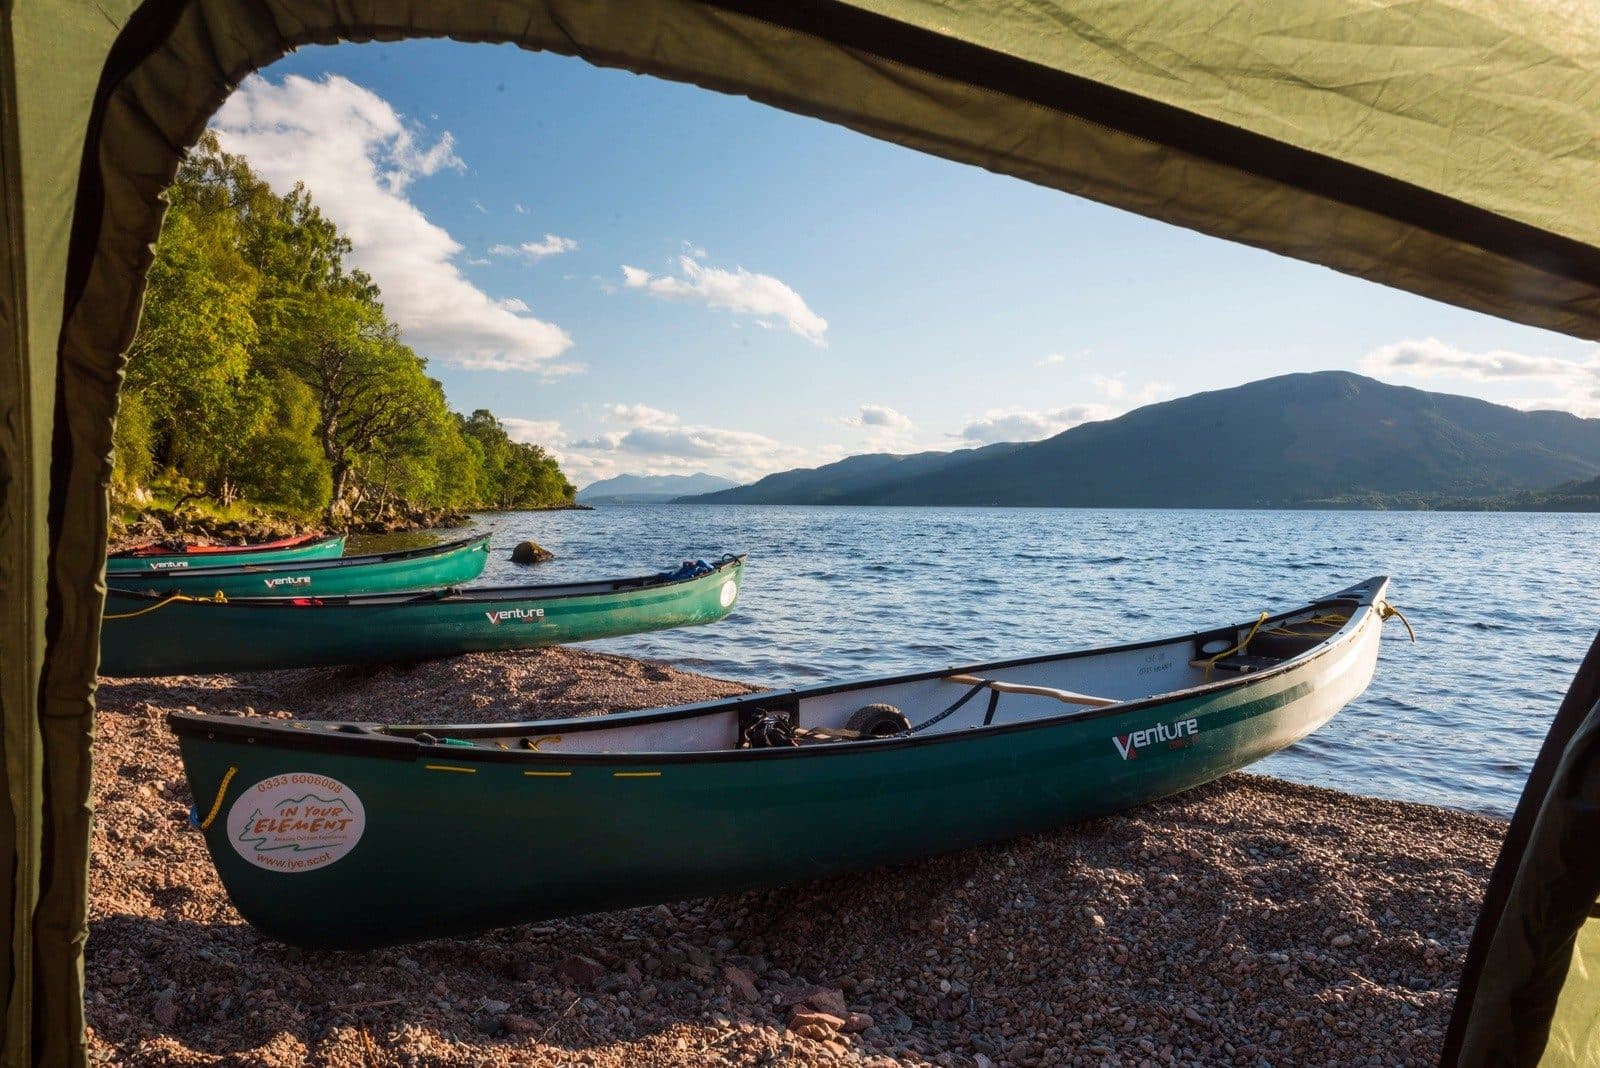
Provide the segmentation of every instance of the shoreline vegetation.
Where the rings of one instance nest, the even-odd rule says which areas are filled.
[[[1369,798],[1243,774],[1111,817],[925,861],[796,886],[573,918],[357,954],[292,950],[255,933],[228,904],[201,837],[186,825],[190,796],[164,716],[170,710],[362,721],[499,721],[679,704],[750,691],[751,687],[630,658],[559,647],[530,654],[477,654],[417,664],[100,682],[95,761],[120,773],[96,776],[87,1009],[93,1055],[125,1063],[440,1064],[724,1065],[758,1063],[970,1066],[1129,1063],[1434,1064],[1503,822],[1448,809]]]
[[[140,327],[129,347],[115,430],[111,490],[113,538],[183,535],[256,538],[314,528],[365,533],[448,525],[468,512],[571,506],[576,492],[552,456],[539,445],[512,440],[492,411],[455,412],[421,358],[402,342],[370,277],[346,263],[352,245],[301,186],[279,195],[208,133],[188,155],[167,195],[169,206],[151,266]]]

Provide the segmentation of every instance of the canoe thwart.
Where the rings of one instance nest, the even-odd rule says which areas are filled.
[[[1096,707],[1106,707],[1122,703],[1116,699],[1088,695],[1062,689],[985,679],[976,676],[963,674],[948,676],[946,681],[963,685],[984,686],[998,692],[1047,697],[1066,703]]]

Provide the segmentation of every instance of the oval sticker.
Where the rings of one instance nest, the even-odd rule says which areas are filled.
[[[720,593],[720,602],[722,607],[726,608],[731,607],[735,600],[738,592],[736,582],[730,578],[722,587]]]
[[[364,807],[355,792],[337,779],[310,773],[288,773],[260,781],[243,792],[229,808],[226,833],[234,849],[249,862],[268,870],[287,873],[308,871],[330,865],[348,854],[361,839],[365,825]]]

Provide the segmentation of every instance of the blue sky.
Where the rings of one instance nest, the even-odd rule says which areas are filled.
[[[519,436],[553,447],[580,485],[611,474],[710,471],[740,479],[865,451],[908,451],[1039,437],[1151,401],[1293,371],[1339,368],[1509,403],[1599,414],[1600,361],[1591,345],[1442,305],[925,155],[737,98],[500,46],[413,42],[303,49],[245,83],[214,120],[227,148],[244,153],[275,186],[301,180],[356,244],[356,259],[378,279],[391,313],[459,409],[490,408]]]

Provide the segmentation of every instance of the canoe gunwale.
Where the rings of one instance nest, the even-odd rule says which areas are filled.
[[[346,535],[338,533],[306,534],[306,535],[238,546],[197,546],[186,542],[182,549],[173,549],[157,542],[107,553],[107,561],[134,561],[167,557],[219,558],[224,560],[236,556],[246,556],[255,552],[295,549],[302,550],[324,545],[335,540],[345,539]]]
[[[485,552],[490,535],[482,534],[433,545],[382,553],[269,563],[237,563],[185,568],[180,570],[148,568],[135,570],[123,570],[107,576],[108,585],[144,581],[171,581],[176,579],[186,582],[290,570],[298,572],[335,570],[351,566],[363,566],[436,556],[441,557],[460,551],[472,551],[477,543],[484,543]],[[142,592],[117,588],[118,593],[133,597],[151,596]]]
[[[712,565],[713,571],[676,579],[661,578],[659,574],[575,583],[554,583],[525,586],[471,587],[445,587],[439,590],[403,591],[388,593],[310,595],[319,603],[309,606],[305,604],[306,596],[264,597],[231,597],[224,601],[195,600],[191,602],[196,608],[246,607],[295,610],[309,607],[333,609],[415,605],[420,604],[487,604],[541,600],[561,600],[610,595],[638,590],[660,590],[703,580],[746,563],[749,554],[726,554]],[[108,595],[151,602],[169,599],[175,595],[170,592],[159,593],[124,589],[114,583],[124,576],[108,579]],[[186,569],[183,573],[187,578],[202,573],[203,569]]]
[[[1369,622],[1388,587],[1389,578],[1381,576],[1287,611],[1268,616],[1264,624],[1277,623],[1336,602],[1353,606],[1346,623],[1307,650],[1262,670],[1104,707],[1082,707],[1052,715],[958,731],[783,748],[565,753],[428,744],[402,732],[430,733],[464,739],[575,732],[650,723],[889,685],[943,679],[951,674],[983,672],[1112,653],[1129,652],[1249,629],[1255,620],[1143,641],[885,677],[766,691],[686,705],[589,717],[486,724],[430,724],[371,727],[348,721],[286,721],[178,712],[168,713],[167,724],[176,735],[200,737],[213,742],[380,757],[411,762],[447,756],[454,762],[592,766],[678,765],[753,760],[814,758],[943,744],[1109,718],[1255,686],[1307,668],[1343,647]]]

